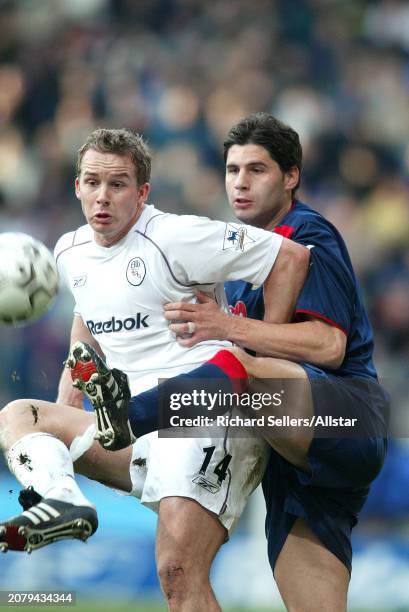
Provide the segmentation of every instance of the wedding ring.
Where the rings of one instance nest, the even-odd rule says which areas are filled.
[[[187,323],[188,327],[188,333],[193,335],[195,333],[196,329],[196,324],[193,322],[190,321]]]

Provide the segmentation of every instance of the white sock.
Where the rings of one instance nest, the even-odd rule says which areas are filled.
[[[19,439],[9,450],[6,456],[10,470],[24,487],[32,486],[41,496],[79,505],[93,506],[82,493],[75,480],[72,460],[69,450],[59,439],[50,434],[40,432],[28,434]]]

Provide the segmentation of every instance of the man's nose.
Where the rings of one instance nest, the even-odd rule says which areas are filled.
[[[242,190],[244,189],[248,189],[249,185],[248,184],[248,176],[247,172],[243,169],[236,174],[235,181],[234,185],[236,189]]]
[[[109,195],[108,186],[104,184],[101,183],[101,184],[98,191],[96,202],[99,204],[105,204],[103,205],[109,204]]]

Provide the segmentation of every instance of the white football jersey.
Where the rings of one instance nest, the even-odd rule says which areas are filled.
[[[203,342],[189,349],[179,346],[163,315],[163,304],[179,301],[196,302],[193,288],[198,288],[216,299],[221,306],[228,309],[222,282],[229,280],[244,280],[257,285],[263,284],[273,265],[283,240],[279,235],[249,226],[210,220],[202,217],[164,213],[146,204],[135,225],[122,240],[110,247],[96,245],[92,228],[88,225],[63,235],[55,246],[55,255],[61,277],[73,294],[75,301],[74,313],[82,317],[83,321],[104,352],[109,367],[117,367],[128,374],[132,396],[156,385],[159,378],[168,378],[194,369],[230,343],[215,340]]]

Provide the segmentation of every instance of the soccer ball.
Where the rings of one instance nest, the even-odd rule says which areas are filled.
[[[0,324],[20,325],[34,321],[44,314],[50,306],[58,290],[58,274],[54,259],[50,251],[41,242],[26,234],[14,232],[0,233]]]

